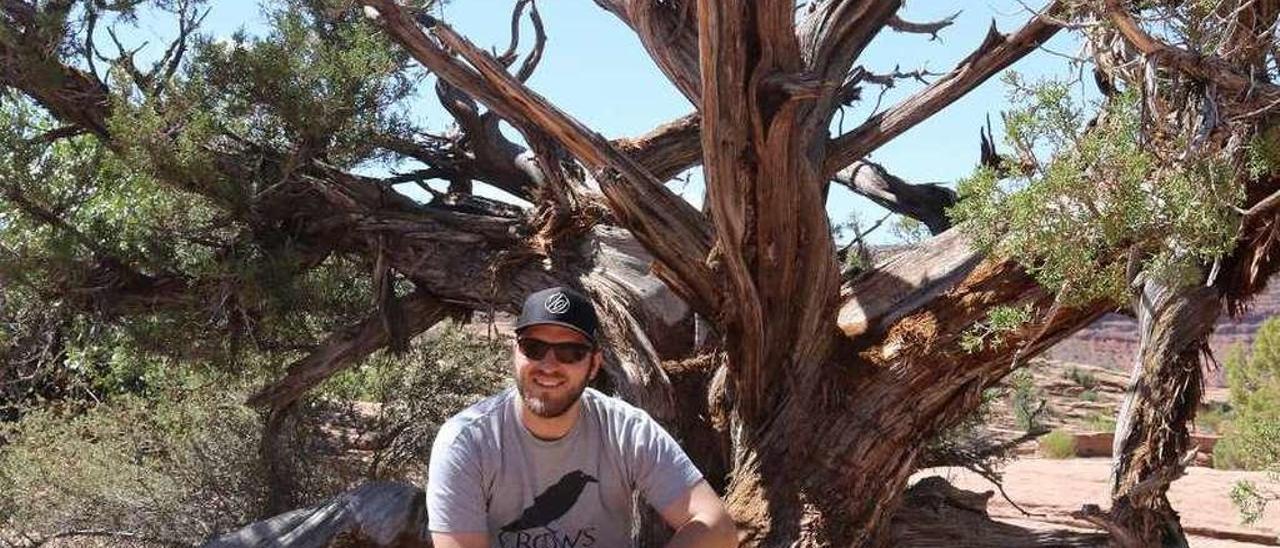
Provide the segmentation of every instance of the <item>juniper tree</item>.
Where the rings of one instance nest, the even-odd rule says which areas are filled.
[[[961,184],[956,216],[979,227],[979,246],[999,256],[1018,257],[1042,283],[1055,289],[1062,303],[1130,300],[1129,310],[1138,320],[1140,342],[1129,386],[1117,420],[1110,511],[1088,506],[1076,514],[1110,530],[1115,544],[1125,546],[1186,545],[1185,535],[1164,492],[1191,460],[1187,422],[1194,418],[1203,385],[1201,355],[1208,353],[1207,338],[1223,308],[1238,314],[1247,298],[1261,289],[1274,268],[1268,260],[1277,170],[1274,127],[1276,61],[1270,49],[1280,5],[1273,3],[1221,4],[1156,2],[1135,7],[1111,1],[1074,4],[1075,22],[1082,27],[1104,98],[1091,117],[1071,101],[1062,84],[1011,81],[1022,105],[1006,115],[1007,140],[1016,153],[1020,173],[1010,168],[1011,162],[994,161]]]
[[[596,0],[631,29],[671,83],[689,102],[692,113],[633,138],[606,140],[528,87],[545,43],[541,19],[530,2],[518,2],[514,17],[529,17],[536,30],[530,54],[491,53],[473,44],[421,4],[289,2],[274,12],[270,34],[215,43],[194,32],[201,13],[192,2],[156,2],[177,15],[179,37],[153,65],[124,49],[105,54],[95,27],[132,14],[135,3],[17,1],[0,5],[0,76],[10,108],[36,110],[35,122],[13,125],[6,155],[6,229],[22,226],[45,241],[6,251],[5,283],[49,302],[64,326],[148,327],[181,340],[163,349],[234,351],[245,344],[295,359],[251,400],[268,416],[263,454],[277,453],[274,434],[306,390],[381,348],[396,349],[445,317],[516,308],[528,290],[559,283],[582,287],[600,304],[612,350],[606,366],[613,389],[669,425],[726,500],[749,545],[869,545],[886,542],[908,478],[931,439],[978,408],[984,391],[1034,355],[1113,307],[1125,289],[1124,266],[1199,265],[1225,255],[1215,277],[1243,299],[1269,275],[1270,175],[1248,177],[1214,145],[1185,162],[1167,152],[1186,142],[1160,132],[1159,147],[1133,147],[1122,132],[1148,132],[1149,85],[1099,47],[1093,57],[1115,87],[1092,130],[1071,112],[1010,124],[1015,154],[1027,138],[1061,139],[1053,161],[1006,162],[995,159],[963,186],[957,227],[946,213],[957,197],[943,186],[907,184],[864,158],[1036,48],[1066,25],[1109,34],[1112,45],[1144,52],[1156,72],[1205,92],[1206,104],[1243,116],[1245,127],[1269,112],[1276,89],[1235,50],[1189,53],[1152,41],[1118,3],[1052,4],[1010,34],[993,31],[954,69],[849,131],[832,132],[834,116],[882,76],[859,64],[864,48],[882,31],[938,33],[946,24],[903,21],[900,1],[749,2]],[[844,281],[824,205],[834,182],[928,226],[932,237]],[[424,70],[436,77],[435,95],[457,123],[452,133],[429,133],[402,116]],[[76,186],[85,183],[155,196],[154,210],[102,215],[89,205],[112,194]],[[702,212],[673,193],[662,182],[701,164],[708,189]],[[973,345],[973,329],[993,325],[992,310],[1019,311],[1016,326],[1000,320],[999,338]],[[364,176],[359,168],[380,161],[416,161],[420,168],[389,177]],[[47,160],[55,171],[117,169],[118,173],[59,182],[35,172]],[[496,187],[533,205],[525,209],[481,197],[476,185]],[[706,345],[692,345],[693,314],[715,327]],[[415,181],[430,189],[430,200],[414,200],[394,188]],[[1051,228],[1074,245],[1036,249]],[[1269,29],[1275,13],[1262,10],[1248,29]],[[225,335],[190,342],[191,325]],[[276,509],[289,509],[288,490],[277,490]],[[1176,423],[1181,417],[1156,408],[1156,418]],[[1189,197],[1200,210],[1169,203]],[[83,147],[89,159],[58,149]]]

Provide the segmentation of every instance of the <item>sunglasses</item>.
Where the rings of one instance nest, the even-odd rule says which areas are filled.
[[[587,344],[572,342],[552,343],[533,338],[520,338],[516,343],[521,353],[532,360],[541,360],[546,356],[549,350],[553,351],[557,362],[565,364],[577,363],[585,358],[593,351],[593,347]]]

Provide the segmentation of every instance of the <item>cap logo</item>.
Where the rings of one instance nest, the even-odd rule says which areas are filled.
[[[547,297],[544,303],[544,306],[547,311],[553,314],[562,314],[568,310],[570,306],[570,300],[563,292],[557,292]]]

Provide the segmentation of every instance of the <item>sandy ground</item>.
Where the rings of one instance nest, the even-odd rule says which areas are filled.
[[[989,512],[994,517],[1024,526],[1054,524],[1088,526],[1070,518],[1070,513],[1089,503],[1108,508],[1110,458],[1081,458],[1061,460],[1025,458],[1013,462],[1004,470],[1005,490],[1013,500],[1030,513],[1041,515],[1028,519],[998,494],[991,498]],[[1273,506],[1259,522],[1251,526],[1242,525],[1237,511],[1230,501],[1229,492],[1238,480],[1247,479],[1279,491],[1280,485],[1269,484],[1262,472],[1225,471],[1191,466],[1187,475],[1174,482],[1170,490],[1171,503],[1181,514],[1182,524],[1189,534],[1192,546],[1207,548],[1280,545],[1280,502]],[[942,475],[958,488],[981,492],[996,489],[993,484],[967,470],[955,468],[933,468],[916,473],[913,480],[932,475]]]

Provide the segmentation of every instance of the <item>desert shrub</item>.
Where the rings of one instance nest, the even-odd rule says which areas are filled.
[[[1224,361],[1231,402],[1231,420],[1227,423],[1218,423],[1224,435],[1214,450],[1215,467],[1257,470],[1265,469],[1280,463],[1280,319],[1272,318],[1264,322],[1257,333],[1254,344],[1248,353],[1238,347],[1232,349]]]
[[[1195,421],[1196,428],[1203,432],[1213,434],[1223,434],[1232,416],[1232,411],[1230,405],[1226,403],[1215,402],[1210,404],[1207,408],[1198,412]]]
[[[1102,413],[1094,413],[1086,420],[1086,425],[1091,431],[1100,432],[1114,432],[1116,427],[1116,419],[1113,415]]]
[[[36,407],[17,421],[0,426],[0,438],[9,441],[0,448],[0,531],[20,532],[39,540],[62,530],[115,530],[187,546],[261,518],[266,478],[258,455],[263,423],[258,413],[242,404],[257,384],[216,373],[198,374],[185,367],[175,367],[169,374],[148,376],[148,389],[140,394],[125,393],[88,409],[72,405]],[[367,479],[420,480],[438,424],[463,407],[502,388],[511,354],[505,344],[473,335],[456,326],[448,326],[416,339],[403,356],[380,353],[313,390],[283,432],[298,505],[316,504]],[[354,426],[355,431],[376,441],[371,454],[350,451],[349,440],[336,439],[335,427]],[[357,417],[356,407],[376,409],[373,417]]]
[[[983,391],[979,406],[955,425],[939,433],[928,445],[923,463],[927,466],[943,465],[966,465],[966,461],[990,459],[991,468],[998,468],[1001,462],[1009,456],[993,449],[1000,443],[988,433],[985,427],[991,417],[994,402],[1004,396],[1003,390],[995,387]]]
[[[509,376],[510,350],[504,342],[476,335],[450,323],[415,342],[403,357],[380,353],[361,366],[336,376],[320,389],[326,397],[341,401],[359,400],[378,403],[378,413],[371,428],[381,434],[366,475],[371,478],[412,480],[425,469],[431,445],[439,425],[456,412],[477,401],[500,390]]]
[[[1083,401],[1090,402],[1097,402],[1099,395],[1095,390],[1090,389],[1086,389],[1079,394],[1079,399]]]
[[[37,539],[61,531],[93,529],[130,532],[145,537],[190,544],[254,518],[264,493],[256,455],[260,424],[255,412],[241,404],[245,392],[215,381],[204,387],[168,386],[152,399],[127,394],[72,416],[67,407],[46,407],[31,411],[19,421],[4,425],[9,443],[0,450],[0,530],[17,531]]]
[[[1251,464],[1247,451],[1236,438],[1227,436],[1220,439],[1214,446],[1212,460],[1214,468],[1224,470],[1242,470],[1256,468],[1256,464]]]
[[[1280,318],[1271,318],[1262,323],[1248,354],[1240,347],[1232,348],[1224,362],[1230,394],[1230,421],[1217,425],[1224,433],[1214,449],[1214,464],[1216,468],[1258,470],[1266,470],[1268,481],[1272,485],[1280,479],[1280,377]],[[1232,492],[1232,499],[1244,520],[1251,521],[1259,518],[1269,502],[1280,498],[1269,486],[1262,486],[1249,482],[1238,482]]]
[[[1023,369],[1011,374],[1009,383],[1011,408],[1016,422],[1019,428],[1027,432],[1032,432],[1044,428],[1041,417],[1044,413],[1046,405],[1046,401],[1042,390],[1035,385],[1034,378],[1030,371]]]
[[[1039,438],[1039,443],[1040,453],[1047,458],[1057,459],[1073,458],[1076,454],[1076,444],[1074,436],[1069,432],[1061,430],[1055,430]]]
[[[1076,366],[1072,366],[1064,373],[1064,377],[1072,381],[1085,390],[1090,390],[1097,386],[1097,380],[1093,373],[1082,369]]]
[[[994,306],[987,313],[985,319],[974,323],[962,333],[959,342],[961,347],[965,352],[972,353],[980,352],[992,348],[997,348],[1003,345],[1008,334],[1014,332],[1025,325],[1030,321],[1033,312],[1032,305],[1028,303],[1020,307],[1009,305]]]
[[[1265,512],[1267,505],[1278,498],[1276,494],[1263,489],[1253,482],[1248,480],[1241,480],[1234,485],[1229,495],[1233,503],[1237,508],[1240,514],[1242,522],[1247,525],[1255,523]]]

